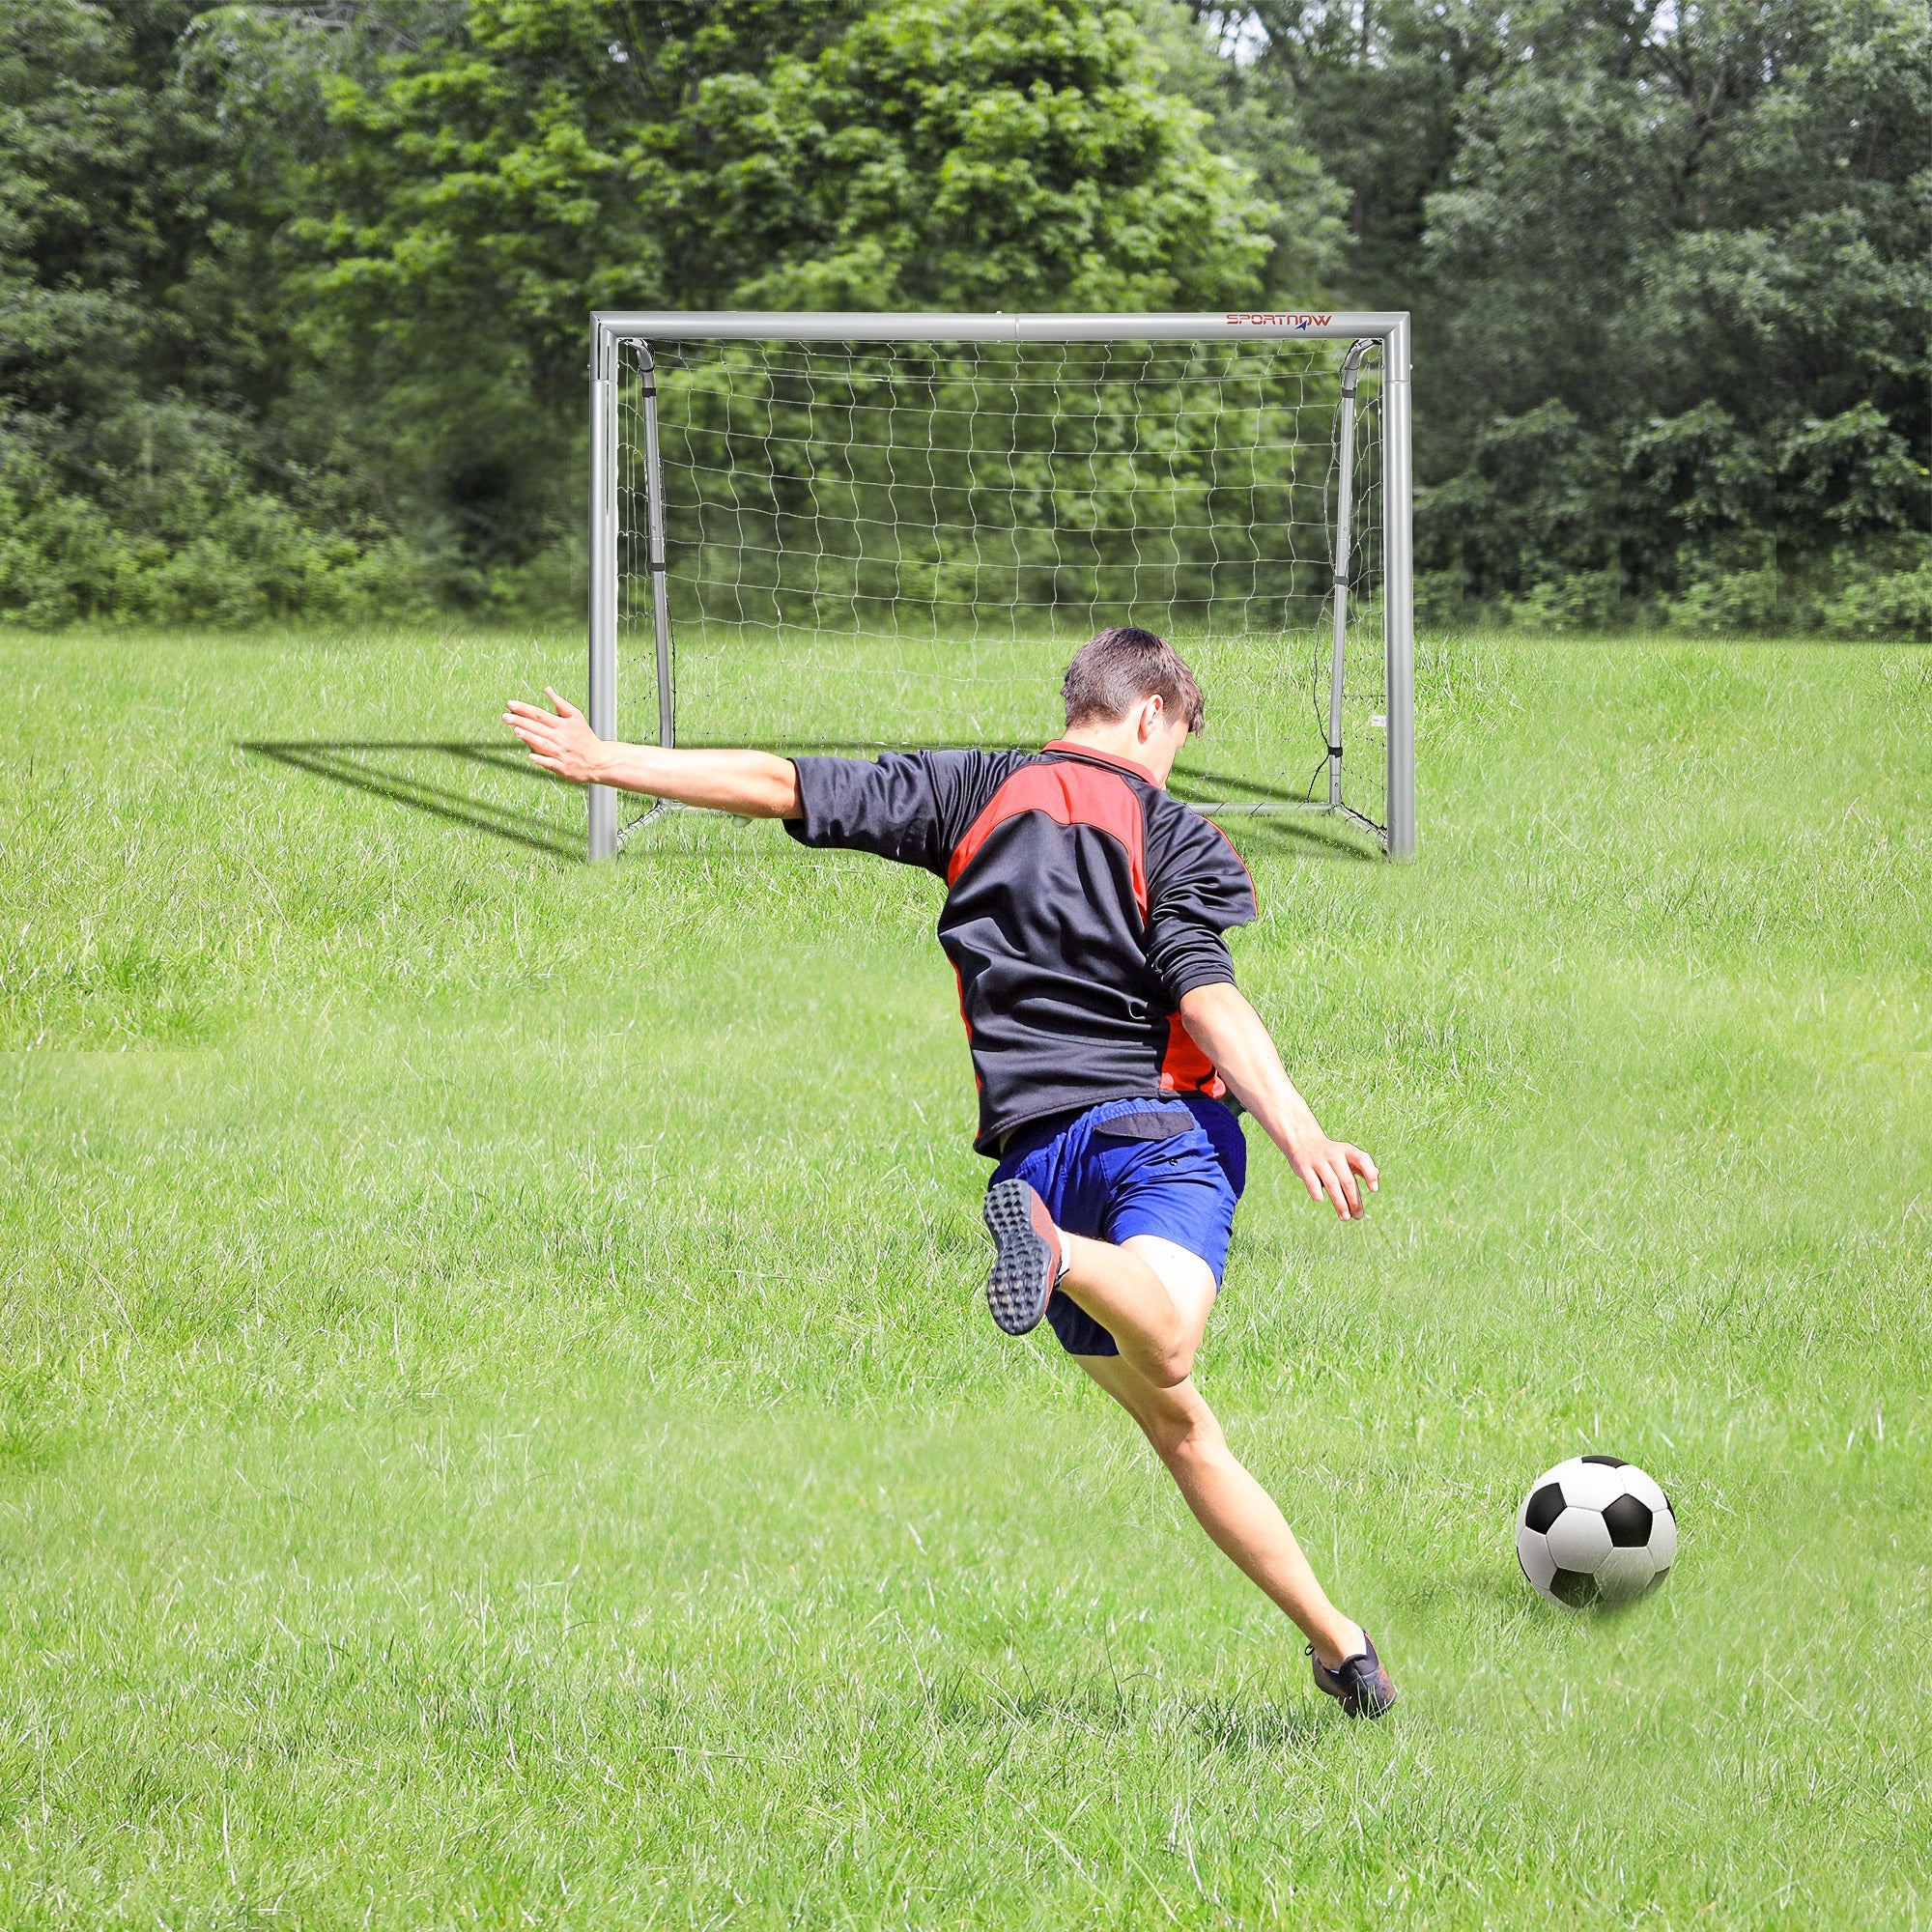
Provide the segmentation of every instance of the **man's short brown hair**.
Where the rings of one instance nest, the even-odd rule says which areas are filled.
[[[1190,733],[1200,732],[1206,720],[1201,692],[1188,667],[1165,640],[1148,631],[1131,627],[1113,627],[1102,632],[1077,651],[1062,682],[1067,729],[1096,722],[1118,722],[1149,696],[1159,695],[1168,713],[1184,717]]]

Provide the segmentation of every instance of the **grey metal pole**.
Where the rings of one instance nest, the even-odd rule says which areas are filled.
[[[886,313],[599,310],[595,318],[611,333],[640,340],[916,341],[1061,341],[1358,338],[1384,339],[1408,320],[1405,312],[1234,312],[1204,314],[1035,314]]]
[[[1341,377],[1340,465],[1337,519],[1332,572],[1333,626],[1330,702],[1327,736],[1330,806],[1339,808],[1343,802],[1343,722],[1349,562],[1350,554],[1350,520],[1353,475],[1353,439],[1359,366],[1368,346],[1367,340],[1356,340],[1345,355]]]
[[[1413,610],[1411,400],[1409,319],[1406,314],[1385,340],[1384,418],[1384,572],[1388,848],[1391,858],[1407,860],[1416,852],[1416,821],[1413,669],[1414,661]]]
[[[615,464],[616,376],[613,341],[594,320],[591,337],[589,471],[590,544],[587,718],[594,734],[606,740],[616,737],[616,539],[617,518]],[[588,857],[593,863],[615,855],[618,845],[616,792],[609,786],[587,786]]]
[[[646,462],[648,555],[654,619],[659,744],[669,749],[674,743],[674,715],[664,505],[655,362],[648,345],[638,344],[642,384],[642,406]]]

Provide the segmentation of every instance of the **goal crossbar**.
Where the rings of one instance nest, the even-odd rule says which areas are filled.
[[[619,355],[622,345],[636,345],[644,376],[641,408],[647,529],[643,533],[650,580],[660,745],[674,744],[668,567],[653,343],[979,344],[1340,340],[1349,342],[1340,389],[1343,424],[1352,423],[1361,353],[1373,343],[1382,352],[1381,577],[1385,692],[1386,826],[1378,826],[1343,801],[1339,738],[1348,606],[1351,440],[1345,429],[1333,551],[1332,673],[1324,799],[1199,802],[1191,808],[1208,816],[1250,816],[1284,810],[1333,811],[1375,833],[1392,858],[1410,858],[1415,845],[1409,316],[1407,312],[1234,311],[1216,314],[982,314],[599,310],[592,315],[590,338],[590,541],[588,720],[600,738],[616,738],[619,518]],[[594,860],[614,855],[622,840],[614,790],[589,786],[589,856]]]
[[[1408,312],[1229,312],[1225,314],[1009,314],[697,311],[596,311],[592,317],[593,354],[600,343],[618,339],[666,340],[759,340],[810,342],[1078,342],[1291,338],[1372,339],[1395,344],[1390,370],[1406,380]]]

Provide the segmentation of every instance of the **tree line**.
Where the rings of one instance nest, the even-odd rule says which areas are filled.
[[[1418,592],[1424,620],[1932,637],[1932,31],[1922,0],[1267,0],[1231,11],[1167,0],[339,0],[204,7],[187,0],[12,0],[0,26],[0,614],[24,622],[562,612],[581,604],[585,321],[593,306],[1014,309],[1395,306],[1415,312]]]

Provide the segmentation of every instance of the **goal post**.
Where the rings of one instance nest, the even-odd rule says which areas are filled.
[[[1211,816],[1311,810],[1348,816],[1402,859],[1415,843],[1409,332],[1406,313],[1232,313],[1217,315],[975,315],[598,311],[591,325],[588,719],[600,738],[765,743],[780,751],[1027,741],[1059,728],[1041,710],[1070,646],[1105,625],[1135,623],[1172,637],[1209,688],[1209,736],[1176,768],[1175,794]],[[589,857],[611,857],[625,838],[620,793],[589,788]]]

